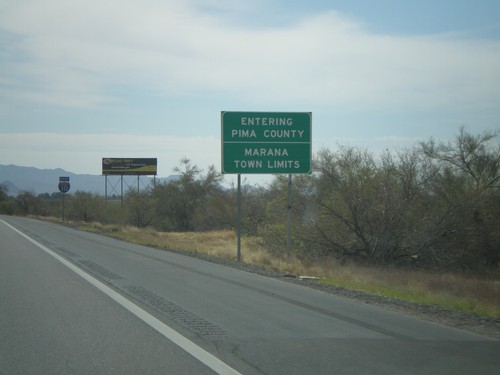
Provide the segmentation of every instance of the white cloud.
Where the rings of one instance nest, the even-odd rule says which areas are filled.
[[[77,1],[55,0],[48,2],[20,0],[4,5],[0,17],[0,27],[22,36],[18,47],[25,52],[24,63],[10,63],[1,75],[10,74],[18,83],[14,94],[28,99],[66,106],[94,106],[112,101],[111,88],[121,85],[171,95],[193,95],[201,93],[225,93],[230,97],[235,95],[251,103],[263,103],[344,106],[389,109],[405,106],[427,109],[432,108],[464,106],[497,106],[500,101],[500,45],[497,41],[481,42],[450,36],[407,37],[369,34],[362,25],[334,11],[302,19],[294,24],[271,28],[239,27],[222,17],[241,11],[241,1],[232,6],[226,1],[201,2],[197,1],[136,1],[132,0],[100,1]]]

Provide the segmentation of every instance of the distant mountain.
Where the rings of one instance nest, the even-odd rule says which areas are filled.
[[[58,191],[59,177],[65,176],[70,178],[70,183],[71,187],[69,193],[73,193],[77,191],[88,192],[101,195],[105,194],[106,185],[104,176],[99,175],[77,174],[60,169],[40,169],[32,167],[24,167],[13,165],[0,165],[0,185],[4,185],[7,189],[7,193],[12,196],[16,196],[19,192],[26,191],[32,192],[36,195],[44,193],[51,194]],[[121,183],[120,176],[108,176],[108,195],[114,194],[119,195],[121,191]],[[137,176],[124,176],[123,191],[125,193],[130,189],[137,189]],[[151,176],[141,176],[139,182],[139,187],[141,190],[152,183],[153,179]],[[166,178],[157,178],[155,182],[160,183],[168,182],[179,178],[179,176],[173,175]]]
[[[8,195],[13,196],[17,196],[17,194],[22,190],[20,189],[10,181],[6,181],[2,183],[0,183],[0,185],[2,185],[6,188]]]

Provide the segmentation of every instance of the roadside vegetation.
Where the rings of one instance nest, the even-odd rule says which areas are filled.
[[[462,128],[454,140],[448,143],[439,143],[432,139],[418,144],[414,148],[374,155],[365,150],[341,145],[335,150],[322,150],[315,155],[313,175],[293,176],[293,257],[286,261],[287,177],[278,175],[266,188],[243,187],[243,218],[242,261],[284,273],[319,277],[316,281],[417,303],[434,304],[447,308],[500,318],[500,146],[495,131],[474,136]],[[159,248],[190,251],[232,260],[236,259],[236,188],[221,188],[222,176],[213,167],[204,172],[184,158],[176,170],[180,177],[175,181],[139,191],[131,190],[125,195],[123,203],[80,191],[66,195],[66,220],[80,228]],[[61,195],[22,193],[15,198],[9,197],[4,188],[0,188],[0,213],[52,218],[59,222],[61,217]]]

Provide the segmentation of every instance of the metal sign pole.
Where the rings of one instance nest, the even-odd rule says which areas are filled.
[[[238,190],[237,191],[237,258],[238,262],[241,261],[241,174],[238,174],[237,177]]]
[[[65,193],[61,194],[63,195],[62,202],[62,223],[64,223],[65,219]]]
[[[288,179],[288,193],[287,214],[287,261],[290,261],[291,257],[291,249],[292,245],[291,243],[292,239],[291,228],[292,204],[292,176],[293,175],[289,174]]]

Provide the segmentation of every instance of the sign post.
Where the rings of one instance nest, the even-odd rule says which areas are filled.
[[[311,173],[311,152],[312,112],[240,112],[222,111],[221,115],[222,173],[231,174],[238,174],[238,219],[238,262],[240,259],[241,227],[240,174],[289,174],[288,191],[288,204],[287,259],[290,259],[291,249],[291,213],[292,203],[291,198],[292,174],[306,174]]]
[[[68,177],[59,177],[59,182],[58,187],[59,191],[63,194],[62,203],[62,221],[64,224],[64,220],[65,216],[64,217],[65,209],[65,196],[68,191],[69,193],[70,187],[70,178]]]
[[[241,174],[238,174],[237,177],[237,258],[238,262],[241,261]]]

